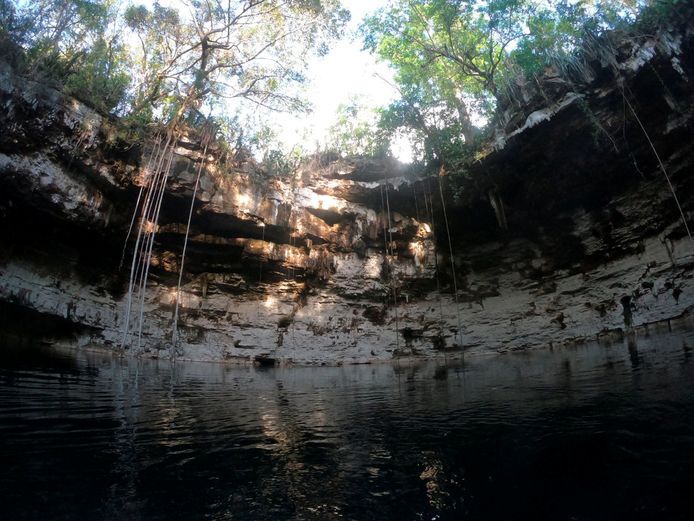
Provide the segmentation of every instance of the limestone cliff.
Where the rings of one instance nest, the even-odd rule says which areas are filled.
[[[219,149],[203,150],[194,131],[179,141],[162,208],[146,302],[142,339],[130,334],[125,344],[131,353],[168,358],[178,269],[197,165],[204,166],[193,215],[182,297],[180,358],[199,360],[275,361],[301,363],[362,362],[399,356],[508,350],[585,340],[687,315],[694,301],[694,251],[662,168],[668,173],[687,218],[693,207],[694,28],[685,23],[648,37],[619,41],[609,55],[587,56],[577,77],[550,70],[536,86],[519,83],[515,102],[504,109],[492,148],[462,175],[441,178],[453,253],[452,261],[437,178],[391,161],[362,158],[316,158],[286,177],[268,177],[250,159],[223,159]],[[152,143],[135,143],[120,135],[117,124],[49,86],[16,76],[9,66],[0,67],[0,234],[0,298],[5,330],[29,320],[23,334],[54,337],[68,332],[69,342],[121,348],[126,285],[133,244],[126,237]]]

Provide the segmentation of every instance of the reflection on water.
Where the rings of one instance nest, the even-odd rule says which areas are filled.
[[[48,351],[2,348],[0,364],[0,519],[220,519],[550,519],[555,520],[690,519],[690,486],[694,480],[694,368],[691,357],[692,334],[669,333],[608,346],[594,345],[466,360],[465,365],[385,365],[336,368],[237,369],[208,364],[176,364],[120,359],[94,354],[61,355]]]

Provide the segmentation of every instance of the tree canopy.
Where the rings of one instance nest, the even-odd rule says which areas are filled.
[[[26,71],[50,78],[104,113],[115,113],[142,127],[152,122],[194,121],[204,113],[225,111],[225,127],[237,126],[238,133],[250,146],[273,133],[266,122],[243,134],[241,112],[302,111],[308,106],[300,94],[307,55],[325,53],[329,43],[340,36],[350,15],[337,0],[184,0],[174,3],[126,4],[118,0],[0,0],[0,46],[22,49],[19,60]],[[482,127],[493,118],[497,107],[512,95],[516,86],[540,74],[547,67],[575,56],[586,41],[595,41],[604,32],[688,0],[391,0],[363,21],[360,31],[365,48],[393,67],[395,80],[389,81],[398,99],[373,118],[352,100],[341,107],[335,124],[328,132],[329,145],[347,148],[349,152],[384,153],[389,137],[411,135],[422,158],[426,160],[468,157],[481,140]]]
[[[27,68],[61,82],[71,91],[105,112],[113,111],[145,121],[156,119],[164,121],[191,114],[227,100],[241,99],[248,104],[270,110],[295,110],[305,108],[295,86],[302,82],[306,54],[325,53],[329,42],[338,36],[350,15],[337,0],[183,0],[172,7],[155,2],[148,5],[123,5],[116,0],[0,0],[0,37],[23,48]]]
[[[632,23],[648,2],[640,0],[483,0],[472,2],[465,0],[391,0],[387,5],[365,20],[361,27],[365,47],[390,64],[395,72],[395,82],[401,98],[382,112],[381,126],[386,129],[408,128],[425,144],[423,148],[425,157],[442,159],[453,150],[460,151],[475,145],[483,123],[492,117],[499,101],[519,79],[537,74],[556,60],[565,59],[578,51],[586,35],[596,36],[623,23]]]
[[[195,107],[222,99],[241,98],[272,110],[301,108],[301,101],[287,89],[291,84],[301,82],[305,53],[324,52],[327,40],[336,36],[348,16],[336,0],[206,0],[190,0],[188,17],[183,18],[176,10],[155,3],[151,11],[143,6],[132,6],[125,11],[125,19],[128,26],[137,36],[141,46],[138,54],[140,75],[135,104],[136,108],[146,103],[154,106],[172,96]]]

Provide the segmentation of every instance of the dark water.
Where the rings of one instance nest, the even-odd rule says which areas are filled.
[[[86,353],[68,355],[4,346],[0,354],[0,520],[136,519],[312,519],[657,520],[694,519],[694,351],[694,334],[665,334],[611,346],[598,345],[467,360],[466,365],[372,366],[272,370],[234,369],[207,364],[177,364],[124,360]]]

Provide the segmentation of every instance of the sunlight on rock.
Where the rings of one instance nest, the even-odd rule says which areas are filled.
[[[142,229],[143,233],[150,234],[154,233],[158,230],[158,225],[154,222],[148,220],[143,222]]]
[[[366,261],[364,268],[364,272],[367,278],[371,279],[375,279],[380,278],[382,268],[383,258],[376,256],[370,256]]]
[[[426,250],[424,246],[421,242],[411,242],[409,245],[409,250],[412,254],[414,258],[416,265],[420,266],[424,264],[426,257]]]
[[[242,211],[248,210],[250,205],[251,199],[249,195],[245,193],[241,193],[236,196],[236,197],[235,201]]]

